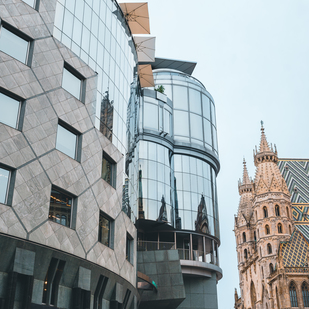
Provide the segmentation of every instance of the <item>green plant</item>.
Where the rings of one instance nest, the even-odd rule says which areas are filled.
[[[154,89],[154,90],[159,92],[163,94],[164,94],[164,91],[165,89],[163,85],[159,85],[161,86],[156,86],[158,87]]]

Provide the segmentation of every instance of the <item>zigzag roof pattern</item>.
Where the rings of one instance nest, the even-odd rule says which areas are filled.
[[[283,159],[279,159],[278,166],[281,173],[287,184],[289,190],[291,194],[291,203],[309,203],[309,160],[299,160]]]

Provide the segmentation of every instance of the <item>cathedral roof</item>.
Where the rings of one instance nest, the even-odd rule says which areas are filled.
[[[309,246],[303,235],[296,229],[292,235],[289,241],[281,244],[281,252],[283,264],[284,267],[301,267],[306,265],[307,263],[307,258]]]

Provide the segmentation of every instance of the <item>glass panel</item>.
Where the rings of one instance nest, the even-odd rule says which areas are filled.
[[[177,86],[173,86],[173,94],[174,100],[173,98],[174,109],[179,109],[188,110],[188,103],[187,92],[187,88],[185,87]]]
[[[216,120],[215,111],[215,107],[212,101],[211,104],[211,113],[213,126],[214,124],[216,127]]]
[[[204,138],[206,143],[210,145],[212,145],[211,130],[211,125],[209,121],[205,119],[204,120]]]
[[[115,187],[116,183],[115,178],[116,173],[115,172],[116,164],[112,162],[105,157],[103,155],[102,164],[102,178],[108,183],[112,186]]]
[[[24,63],[26,63],[27,59],[28,47],[29,42],[14,34],[2,26],[1,28],[0,39],[0,50],[1,50],[11,56]]]
[[[144,103],[144,128],[148,128],[156,130],[158,130],[158,106],[157,106],[153,104]]]
[[[62,87],[78,99],[80,99],[81,85],[81,80],[74,75],[65,68],[64,67],[63,72]]]
[[[164,110],[164,132],[165,132],[170,135],[170,116],[171,114],[166,110]]]
[[[76,155],[76,146],[77,136],[73,133],[66,129],[60,125],[58,125],[57,137],[56,144],[56,148],[74,159],[75,159]]]
[[[195,138],[201,140],[203,140],[202,120],[202,119],[203,118],[195,114],[190,113],[190,122],[191,134],[191,138]]]
[[[9,177],[10,172],[9,171],[2,168],[0,168],[0,203],[6,204],[7,191],[8,187]]]
[[[100,213],[99,224],[99,242],[107,246],[110,246],[110,221]]]
[[[193,89],[189,88],[189,99],[190,111],[198,114],[201,115],[201,96],[200,92]]]
[[[71,215],[71,211],[73,199],[72,196],[70,196],[52,188],[50,200],[49,219],[50,220],[68,227],[70,227]]]
[[[19,111],[20,102],[9,97],[1,93],[0,94],[0,122],[1,122],[14,128],[18,127],[17,126],[17,123]]]
[[[179,111],[175,110],[174,113],[174,134],[176,135],[189,136],[189,128],[188,113],[186,112]]]
[[[203,117],[208,119],[209,121],[210,119],[210,101],[208,97],[206,95],[202,94],[202,99],[203,113]]]

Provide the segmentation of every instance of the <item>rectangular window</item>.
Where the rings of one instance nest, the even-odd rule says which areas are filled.
[[[102,167],[102,178],[112,186],[115,188],[116,186],[116,163],[108,156],[104,153],[103,152]]]
[[[34,8],[35,8],[36,0],[21,0],[30,6]]]
[[[99,230],[98,241],[108,247],[113,248],[113,230],[114,222],[111,218],[101,211],[100,210],[99,225]]]
[[[0,92],[0,122],[4,123],[5,124],[14,128],[18,128],[19,117],[21,104],[21,100],[14,99],[11,97],[5,94]]]
[[[10,25],[6,23],[2,22],[0,30],[0,50],[9,55],[22,62],[26,64],[30,64],[29,53],[31,38],[26,35],[18,30],[14,28]]]
[[[8,195],[10,179],[10,171],[0,167],[0,203],[5,204],[7,204]]]
[[[132,265],[133,263],[133,242],[134,244],[133,237],[128,233],[127,232],[126,243],[126,258]]]
[[[79,100],[84,102],[83,87],[83,83],[84,77],[72,67],[65,63],[64,65],[62,83],[62,87],[71,94]]]
[[[56,145],[56,149],[64,153],[72,158],[76,160],[79,160],[80,154],[80,138],[81,136],[73,129],[68,127],[68,125],[60,122],[58,125],[57,134]]]
[[[57,188],[53,186],[51,191],[50,204],[49,215],[49,219],[52,221],[60,224],[67,227],[72,227],[72,210],[73,206],[74,198],[73,196],[68,194],[61,191]]]

